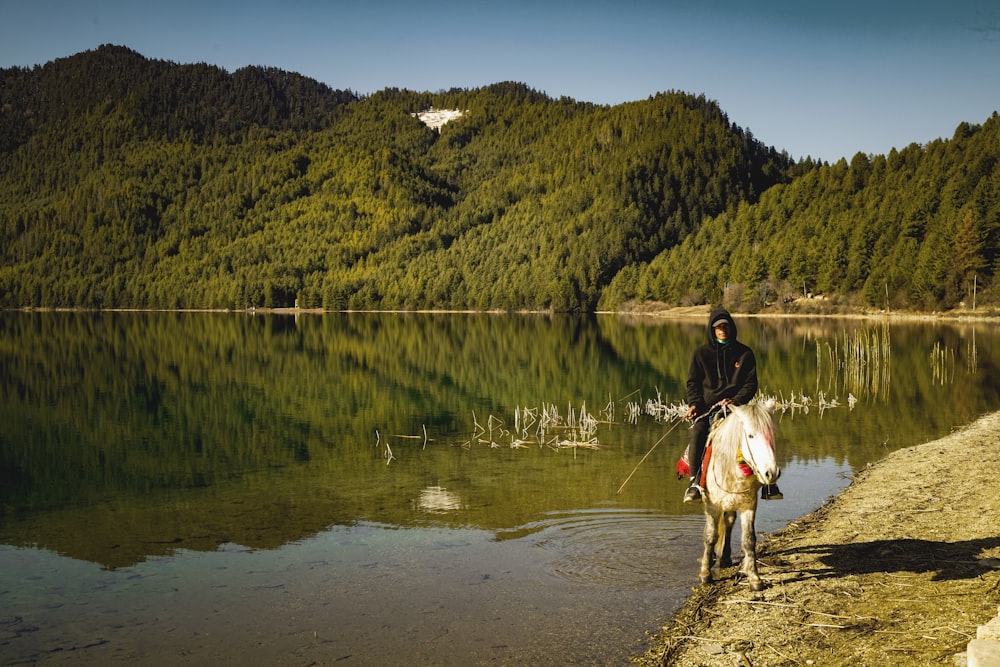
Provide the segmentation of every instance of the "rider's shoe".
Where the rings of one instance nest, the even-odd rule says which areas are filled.
[[[761,498],[764,500],[779,500],[783,499],[783,495],[777,485],[773,484],[761,487]]]
[[[696,483],[692,483],[685,492],[683,499],[684,503],[700,501],[702,498],[701,488]]]

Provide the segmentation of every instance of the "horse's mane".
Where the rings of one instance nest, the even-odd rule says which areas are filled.
[[[713,424],[711,435],[713,455],[734,456],[741,440],[740,435],[743,425],[740,415],[744,418],[754,432],[764,435],[772,442],[774,427],[770,409],[759,403],[755,402],[746,405],[738,406],[732,406],[728,409],[734,413],[739,412]]]

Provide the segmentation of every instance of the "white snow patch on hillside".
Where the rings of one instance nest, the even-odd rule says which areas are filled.
[[[426,125],[431,128],[439,131],[442,126],[450,121],[455,120],[462,117],[466,112],[457,109],[453,110],[442,110],[431,107],[427,110],[411,114],[421,120]]]

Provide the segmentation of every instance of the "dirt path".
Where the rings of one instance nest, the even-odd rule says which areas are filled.
[[[673,620],[653,641],[651,650],[634,660],[641,665],[753,666],[806,665],[955,665],[955,654],[964,652],[977,627],[996,617],[1000,603],[1000,413],[994,413],[940,440],[898,451],[860,472],[850,486],[824,507],[775,533],[762,536],[758,548],[766,590],[753,594],[744,580],[735,580],[735,567],[722,571],[715,585],[698,587]],[[958,475],[951,470],[956,461],[962,463]]]

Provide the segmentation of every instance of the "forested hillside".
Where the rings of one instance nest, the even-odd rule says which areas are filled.
[[[812,294],[891,309],[941,310],[953,308],[960,304],[997,307],[998,297],[991,288],[1000,263],[1000,119],[995,112],[982,126],[961,123],[950,141],[935,141],[923,147],[914,144],[884,156],[855,155],[849,165],[845,160],[816,169],[764,193],[756,205],[742,205],[708,221],[676,247],[670,248],[633,276],[619,275],[614,289],[640,299],[697,304],[724,289],[724,299],[753,310],[771,302],[786,303],[799,296]]]
[[[388,89],[364,98],[279,69],[252,67],[230,73],[208,64],[187,65],[151,60],[124,47],[106,46],[36,67],[0,69],[0,307],[188,308],[319,307],[328,309],[435,308],[590,310],[647,300],[675,303],[729,302],[734,308],[754,309],[795,292],[818,291],[879,305],[946,308],[965,296],[969,279],[987,293],[997,263],[997,120],[959,127],[953,140],[829,166],[791,160],[785,152],[759,143],[709,99],[673,91],[612,108],[548,96],[517,82],[431,93]],[[414,115],[431,107],[464,112],[435,132]]]
[[[515,82],[435,94],[388,90],[363,99],[275,70],[248,69],[230,74],[208,65],[179,65],[149,60],[125,48],[108,46],[29,70],[15,69],[2,72],[3,146],[0,191],[0,304],[7,306],[183,307],[291,306],[337,308],[540,308],[583,310],[595,308],[605,285],[622,269],[649,260],[696,229],[700,222],[787,179],[791,161],[732,125],[714,102],[676,92],[613,108],[550,98]],[[433,106],[466,112],[437,133],[412,115]]]

